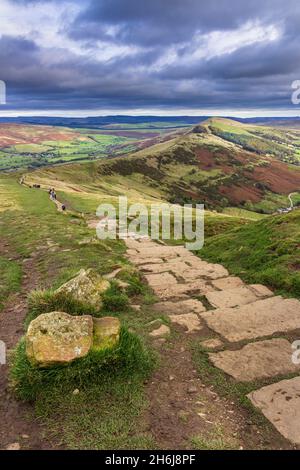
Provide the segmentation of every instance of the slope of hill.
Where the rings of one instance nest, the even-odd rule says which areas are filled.
[[[300,298],[300,208],[291,213],[285,215],[270,217],[241,227],[224,234],[220,234],[207,240],[200,256],[209,260],[222,263],[233,273],[241,275],[248,281],[255,283],[264,283],[280,292]]]
[[[231,206],[262,212],[271,213],[278,208],[289,206],[288,194],[300,192],[300,167],[288,164],[269,156],[264,156],[245,150],[238,145],[211,133],[210,124],[208,123],[203,126],[197,126],[190,131],[180,135],[169,135],[169,140],[146,148],[128,156],[94,162],[87,165],[74,166],[66,168],[50,168],[30,175],[30,181],[40,184],[44,178],[49,186],[57,180],[70,184],[77,183],[93,186],[87,191],[93,193],[106,183],[114,184],[117,189],[121,181],[124,187],[163,198],[175,203],[204,203],[208,209],[220,209]],[[295,204],[300,199],[295,193]],[[243,131],[243,123],[238,125]]]
[[[258,125],[241,123],[234,120],[221,118],[213,118],[205,121],[204,126],[210,130],[213,134],[238,145],[245,150],[253,152],[262,155],[272,156],[284,162],[300,165],[300,133],[299,129],[289,129],[274,127]]]

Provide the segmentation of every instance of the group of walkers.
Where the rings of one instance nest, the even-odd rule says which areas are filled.
[[[50,188],[49,191],[50,199],[54,201],[55,201],[57,197],[56,194],[55,190],[54,188]]]
[[[57,196],[54,188],[50,188],[48,192],[51,200],[55,202],[57,201]],[[64,211],[66,210],[66,207],[63,203],[61,206],[61,210]]]

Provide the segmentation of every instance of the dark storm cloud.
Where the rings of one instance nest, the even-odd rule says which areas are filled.
[[[67,17],[56,27],[62,42],[53,44],[50,35],[49,44],[39,41],[38,34],[18,36],[18,28],[13,28],[12,34],[0,36],[0,79],[7,81],[8,103],[6,109],[26,108],[31,109],[84,109],[111,108],[129,110],[133,108],[233,108],[277,108],[290,106],[290,83],[295,79],[300,79],[300,8],[298,0],[213,0],[209,1],[191,0],[109,0],[93,0],[89,2],[48,0],[9,0],[15,7],[27,5],[34,12],[35,5],[56,5],[57,9],[72,3],[78,10],[77,16]],[[206,47],[205,38],[209,33],[223,32],[223,39],[250,23],[267,31],[271,25],[281,33],[270,42],[267,38],[242,47],[237,44],[235,48],[210,55],[192,55],[199,49]],[[118,52],[105,56],[106,52],[114,49]],[[168,55],[173,53],[175,57],[168,61]]]
[[[105,26],[116,26],[115,40],[131,44],[138,44],[146,46],[173,44],[191,40],[192,35],[197,31],[203,33],[215,30],[227,30],[235,28],[250,19],[254,20],[263,17],[268,20],[275,16],[280,20],[286,11],[286,3],[281,0],[250,0],[246,1],[236,0],[212,0],[208,1],[194,0],[149,0],[145,1],[135,0],[126,1],[122,0],[97,0],[91,2],[87,10],[81,13],[70,29],[70,34],[76,38],[98,38],[102,39],[105,35]],[[297,0],[290,0],[291,6],[297,6]],[[107,37],[112,37],[108,32]]]

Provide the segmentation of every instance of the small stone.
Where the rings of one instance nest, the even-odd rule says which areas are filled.
[[[148,334],[152,337],[161,337],[166,336],[170,334],[170,328],[167,326],[163,324],[158,328],[154,330],[150,333]]]
[[[57,291],[65,293],[70,294],[78,301],[87,302],[95,307],[100,309],[102,306],[102,300],[101,296],[110,286],[110,282],[106,279],[105,279],[92,269],[84,270],[86,269],[81,269],[79,273],[73,278],[61,286]]]
[[[192,394],[197,393],[198,389],[196,388],[198,387],[192,386],[188,388],[187,392],[190,394]]]
[[[141,305],[136,305],[138,304],[133,305],[132,303],[131,308],[137,311],[140,311],[141,309]]]
[[[175,377],[172,375],[170,375],[169,378],[170,381],[173,381]]]
[[[22,437],[24,439],[29,439],[30,436],[26,434],[22,434],[21,438]]]
[[[74,389],[72,393],[74,395],[78,395],[80,393],[79,389]]]
[[[16,442],[14,443],[9,444],[6,448],[6,450],[15,451],[20,450],[21,448],[20,444]]]
[[[176,323],[187,328],[187,333],[190,333],[195,331],[199,331],[203,328],[201,322],[199,318],[196,314],[192,313],[186,313],[188,314],[174,315],[169,315],[169,317],[172,323]]]
[[[93,344],[92,348],[97,351],[113,347],[118,344],[120,338],[121,324],[119,319],[115,317],[103,317],[101,318],[93,318]]]

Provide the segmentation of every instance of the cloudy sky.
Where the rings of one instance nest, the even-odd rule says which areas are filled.
[[[16,113],[70,115],[121,114],[180,114],[275,115],[300,114],[300,106],[291,105],[291,83],[300,78],[300,0],[79,0],[0,0],[0,79],[7,83],[7,104],[0,106],[0,115]]]

